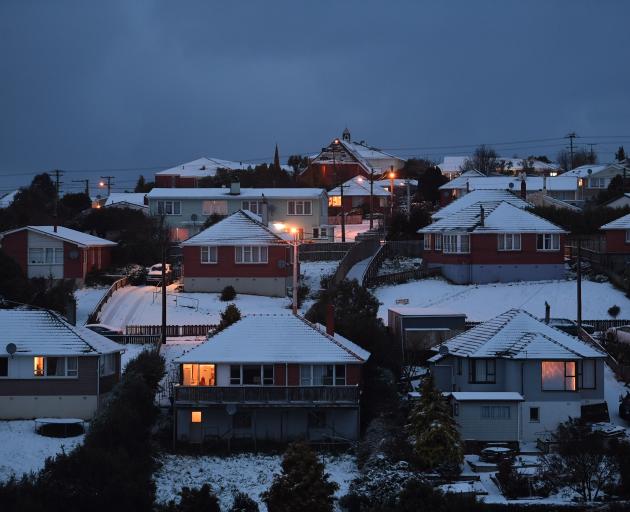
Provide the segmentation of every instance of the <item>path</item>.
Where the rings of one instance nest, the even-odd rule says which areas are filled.
[[[346,275],[346,279],[350,280],[355,279],[362,285],[363,276],[373,257],[374,256],[370,256],[370,257],[360,261],[353,266]]]
[[[147,303],[151,304],[151,296],[156,287],[151,286],[129,286],[117,290],[106,304],[101,311],[100,322],[113,327],[124,329],[127,325],[131,324],[134,316],[139,310],[145,307]]]

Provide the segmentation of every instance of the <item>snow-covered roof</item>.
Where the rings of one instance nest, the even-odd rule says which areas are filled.
[[[13,202],[19,190],[14,190],[14,191],[6,193],[0,197],[0,208],[8,208]]]
[[[337,334],[333,337],[326,334],[325,330],[319,328],[302,317],[290,314],[276,314],[274,315],[254,315],[246,316],[177,359],[178,363],[274,363],[364,363],[371,355],[359,346]]]
[[[447,217],[472,205],[482,203],[494,203],[504,201],[509,203],[519,208],[525,209],[533,206],[519,197],[514,193],[508,190],[475,190],[450,203],[433,214],[432,218],[436,220]]]
[[[520,393],[514,392],[452,392],[448,394],[458,401],[523,401],[524,397]]]
[[[394,187],[402,187],[407,185],[407,181],[409,181],[409,185],[414,187],[418,187],[418,180],[412,179],[408,180],[404,178],[396,178],[392,181],[394,181]],[[387,178],[383,178],[379,180],[375,180],[374,182],[385,189],[389,189],[391,183],[391,179]]]
[[[624,216],[608,223],[602,226],[600,229],[605,230],[626,230],[630,229],[630,213]]]
[[[489,190],[509,190],[520,191],[521,185],[521,178],[517,176],[485,176],[481,175],[477,176],[471,175],[468,172],[461,175],[457,178],[441,186],[440,189],[466,189],[468,184],[469,191],[482,189]],[[527,191],[541,191],[546,186],[547,191],[575,191],[578,187],[578,178],[576,177],[563,175],[545,178],[541,176],[526,176],[525,180],[526,182]]]
[[[596,174],[602,171],[608,167],[608,165],[583,165],[561,174],[562,177],[576,177],[583,178],[591,176]]]
[[[461,231],[477,233],[566,233],[566,231],[545,219],[505,201],[495,203],[478,203],[467,207],[435,222],[419,230],[418,233],[428,233],[452,231]],[[484,211],[484,222],[481,226],[481,207]]]
[[[450,173],[461,172],[463,167],[465,163],[469,158],[468,156],[444,156],[443,160],[437,167],[443,172]]]
[[[202,231],[198,234],[181,243],[182,246],[208,246],[251,245],[269,245],[281,243],[285,243],[286,239],[280,234],[273,231],[262,223],[260,217],[248,211],[239,210]]]
[[[395,306],[393,307],[388,307],[389,311],[405,316],[425,317],[426,316],[430,317],[435,316],[450,316],[457,317],[466,316],[465,313],[460,312],[456,312],[446,308],[428,307]]]
[[[215,176],[218,169],[223,168],[234,170],[243,170],[248,168],[248,164],[244,164],[241,162],[237,162],[213,158],[204,157],[161,171],[157,172],[156,175],[175,175],[185,177],[204,177]]]
[[[588,358],[605,358],[604,354],[586,343],[543,322],[524,310],[512,309],[500,315],[454,337],[436,347],[441,353],[433,357],[433,361],[440,359],[445,352],[453,356],[480,358],[537,359],[562,360]]]
[[[343,196],[370,196],[370,181],[360,176],[356,176],[343,183]],[[389,196],[389,192],[385,191],[379,184],[380,182],[375,182],[373,185],[373,196],[381,196],[385,197]],[[336,187],[328,192],[328,196],[341,196],[341,191],[340,187]]]
[[[385,152],[377,148],[368,146],[357,142],[351,142],[341,139],[340,143],[344,145],[349,150],[356,154],[363,159],[369,161],[374,160],[389,159],[404,160],[399,157]]]
[[[327,192],[321,188],[241,188],[239,194],[231,194],[229,186],[220,188],[154,188],[146,195],[150,199],[198,199],[209,200],[232,199],[262,199],[263,195],[270,199],[295,199],[306,198],[315,199],[320,197]]]
[[[7,344],[14,343],[17,347],[16,356],[25,355],[54,356],[83,355],[96,355],[123,351],[124,347],[86,328],[73,326],[53,312],[45,310],[13,309],[0,309],[0,350],[4,350]]]
[[[82,247],[92,247],[115,246],[117,243],[85,233],[60,226],[57,226],[56,232],[54,226],[27,226],[0,233],[0,239],[8,235],[25,229],[37,233],[55,238],[64,241],[70,242]]]
[[[106,198],[105,206],[109,206],[118,203],[127,203],[140,206],[145,206],[144,200],[145,200],[146,193],[117,193],[113,192]]]
[[[485,177],[485,175],[479,171],[475,170],[469,170],[464,172],[460,175],[452,180],[443,185],[438,188],[443,189],[465,189],[468,180],[473,177]]]

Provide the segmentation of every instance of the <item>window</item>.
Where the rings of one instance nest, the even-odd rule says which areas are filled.
[[[455,402],[453,405],[453,415],[455,416],[459,416],[459,403]]]
[[[257,215],[262,215],[262,209],[263,201],[251,201],[246,200],[242,201],[242,208],[243,210],[247,210]]]
[[[302,386],[320,386],[345,385],[346,379],[346,370],[345,365],[300,365],[300,382]]]
[[[596,389],[596,371],[595,360],[584,359],[578,362],[578,385],[579,389]]]
[[[335,385],[340,386],[345,386],[346,384],[346,369],[345,365],[336,365],[335,368]]]
[[[266,385],[274,385],[274,369],[273,365],[230,365],[230,385],[251,385],[255,386]]]
[[[442,235],[440,234],[436,234],[434,235],[435,241],[434,243],[435,247],[435,251],[441,251],[442,249]]]
[[[576,391],[576,362],[554,361],[542,361],[542,391]]]
[[[29,248],[29,264],[36,264],[47,265],[52,264],[63,264],[63,248]]]
[[[510,406],[481,406],[481,415],[482,419],[510,419]]]
[[[469,359],[469,383],[496,383],[496,376],[495,359]]]
[[[240,385],[241,383],[241,370],[240,365],[231,365],[230,368],[230,384],[233,385]]]
[[[312,215],[312,201],[308,200],[294,200],[288,202],[288,215]]]
[[[540,412],[539,407],[530,407],[529,410],[529,421],[532,422],[539,422],[540,420]]]
[[[537,234],[537,251],[559,251],[560,247],[560,235],[556,234],[544,233],[546,234]]]
[[[326,428],[326,411],[309,411],[308,416],[307,425],[308,423],[308,428]]]
[[[327,231],[327,227],[321,227],[320,230],[320,234],[319,238],[327,238],[328,236]]]
[[[464,254],[470,252],[470,240],[469,235],[443,235],[443,241],[442,239],[443,249],[443,253],[448,254],[450,253],[455,254]]]
[[[263,385],[273,385],[274,383],[274,369],[273,365],[264,365],[262,366],[263,378]]]
[[[202,412],[200,411],[191,411],[191,423],[201,423],[202,421]]]
[[[240,411],[236,413],[233,417],[233,429],[252,429],[252,416],[251,412]]]
[[[75,357],[51,357],[35,356],[33,359],[33,375],[37,377],[78,377],[78,359]]]
[[[625,241],[626,243],[630,243],[630,230],[626,230],[625,233]]]
[[[341,196],[330,196],[329,199],[329,207],[340,207],[341,205]]]
[[[216,385],[215,369],[215,365],[211,364],[182,364],[183,378],[183,385],[190,386],[212,386]]]
[[[158,210],[158,214],[169,215],[181,215],[181,201],[165,200],[157,202]]]
[[[424,238],[424,250],[430,251],[431,249],[431,234],[427,233],[425,233]]]
[[[463,369],[463,359],[461,358],[457,358],[457,375],[462,375]]]
[[[201,263],[208,264],[216,264],[218,260],[217,257],[217,246],[203,246],[200,251],[201,257]]]
[[[235,246],[235,259],[236,263],[268,263],[268,250],[267,246]]]
[[[6,357],[0,357],[0,377],[7,377],[8,375],[8,358]]]
[[[310,386],[312,381],[311,379],[312,369],[311,365],[301,365],[300,368],[300,382],[301,386]]]
[[[604,178],[590,178],[589,181],[589,187],[592,188],[606,188],[606,179]]]
[[[502,233],[497,235],[498,239],[498,251],[521,251],[521,235],[519,234]]]
[[[227,216],[228,212],[228,206],[227,201],[221,200],[204,200],[202,203],[202,214],[207,216],[214,215]]]
[[[116,371],[116,353],[110,354],[104,354],[99,357],[100,376],[105,376],[114,374]]]

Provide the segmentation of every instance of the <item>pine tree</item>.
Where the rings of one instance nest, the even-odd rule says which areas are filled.
[[[623,146],[620,146],[615,154],[615,159],[619,162],[625,161],[626,157],[625,151]]]
[[[223,330],[241,319],[241,313],[235,304],[229,304],[226,308],[220,315],[221,319],[219,324],[216,329],[215,333],[219,332]]]
[[[421,397],[415,404],[409,416],[409,429],[415,440],[414,451],[418,465],[424,470],[436,470],[446,473],[459,473],[463,458],[463,447],[456,423],[451,414],[450,407],[434,384],[433,377],[429,375],[424,381],[421,390]]]
[[[329,476],[324,470],[324,466],[318,459],[316,454],[304,443],[294,443],[288,446],[283,459],[281,474],[275,475],[272,485],[262,496],[270,512],[329,512],[333,510],[333,494],[338,488],[337,484],[329,481]]]
[[[146,185],[144,176],[140,175],[137,182],[135,187],[134,192],[138,193],[139,192],[144,192],[145,185]]]

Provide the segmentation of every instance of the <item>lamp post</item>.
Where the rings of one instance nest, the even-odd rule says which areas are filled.
[[[293,291],[292,296],[292,310],[294,315],[297,315],[298,307],[298,269],[299,247],[299,243],[298,232],[297,228],[293,227],[289,230],[293,236],[293,240],[289,243],[292,245],[293,249],[292,287]]]
[[[344,187],[342,180],[339,185],[340,189],[340,196],[341,204],[340,203],[341,210],[341,234],[342,242],[346,243],[345,242],[345,217],[344,200],[343,189]],[[334,139],[332,147],[333,167],[335,178],[338,178],[337,174],[336,159],[335,155],[336,147],[339,143],[339,139]]]
[[[372,230],[373,228],[373,193],[374,169],[370,167],[370,197],[369,204],[370,214],[369,229]]]
[[[389,175],[390,183],[390,222],[393,217],[394,201],[394,184],[395,174],[393,170],[393,166],[391,166]]]

